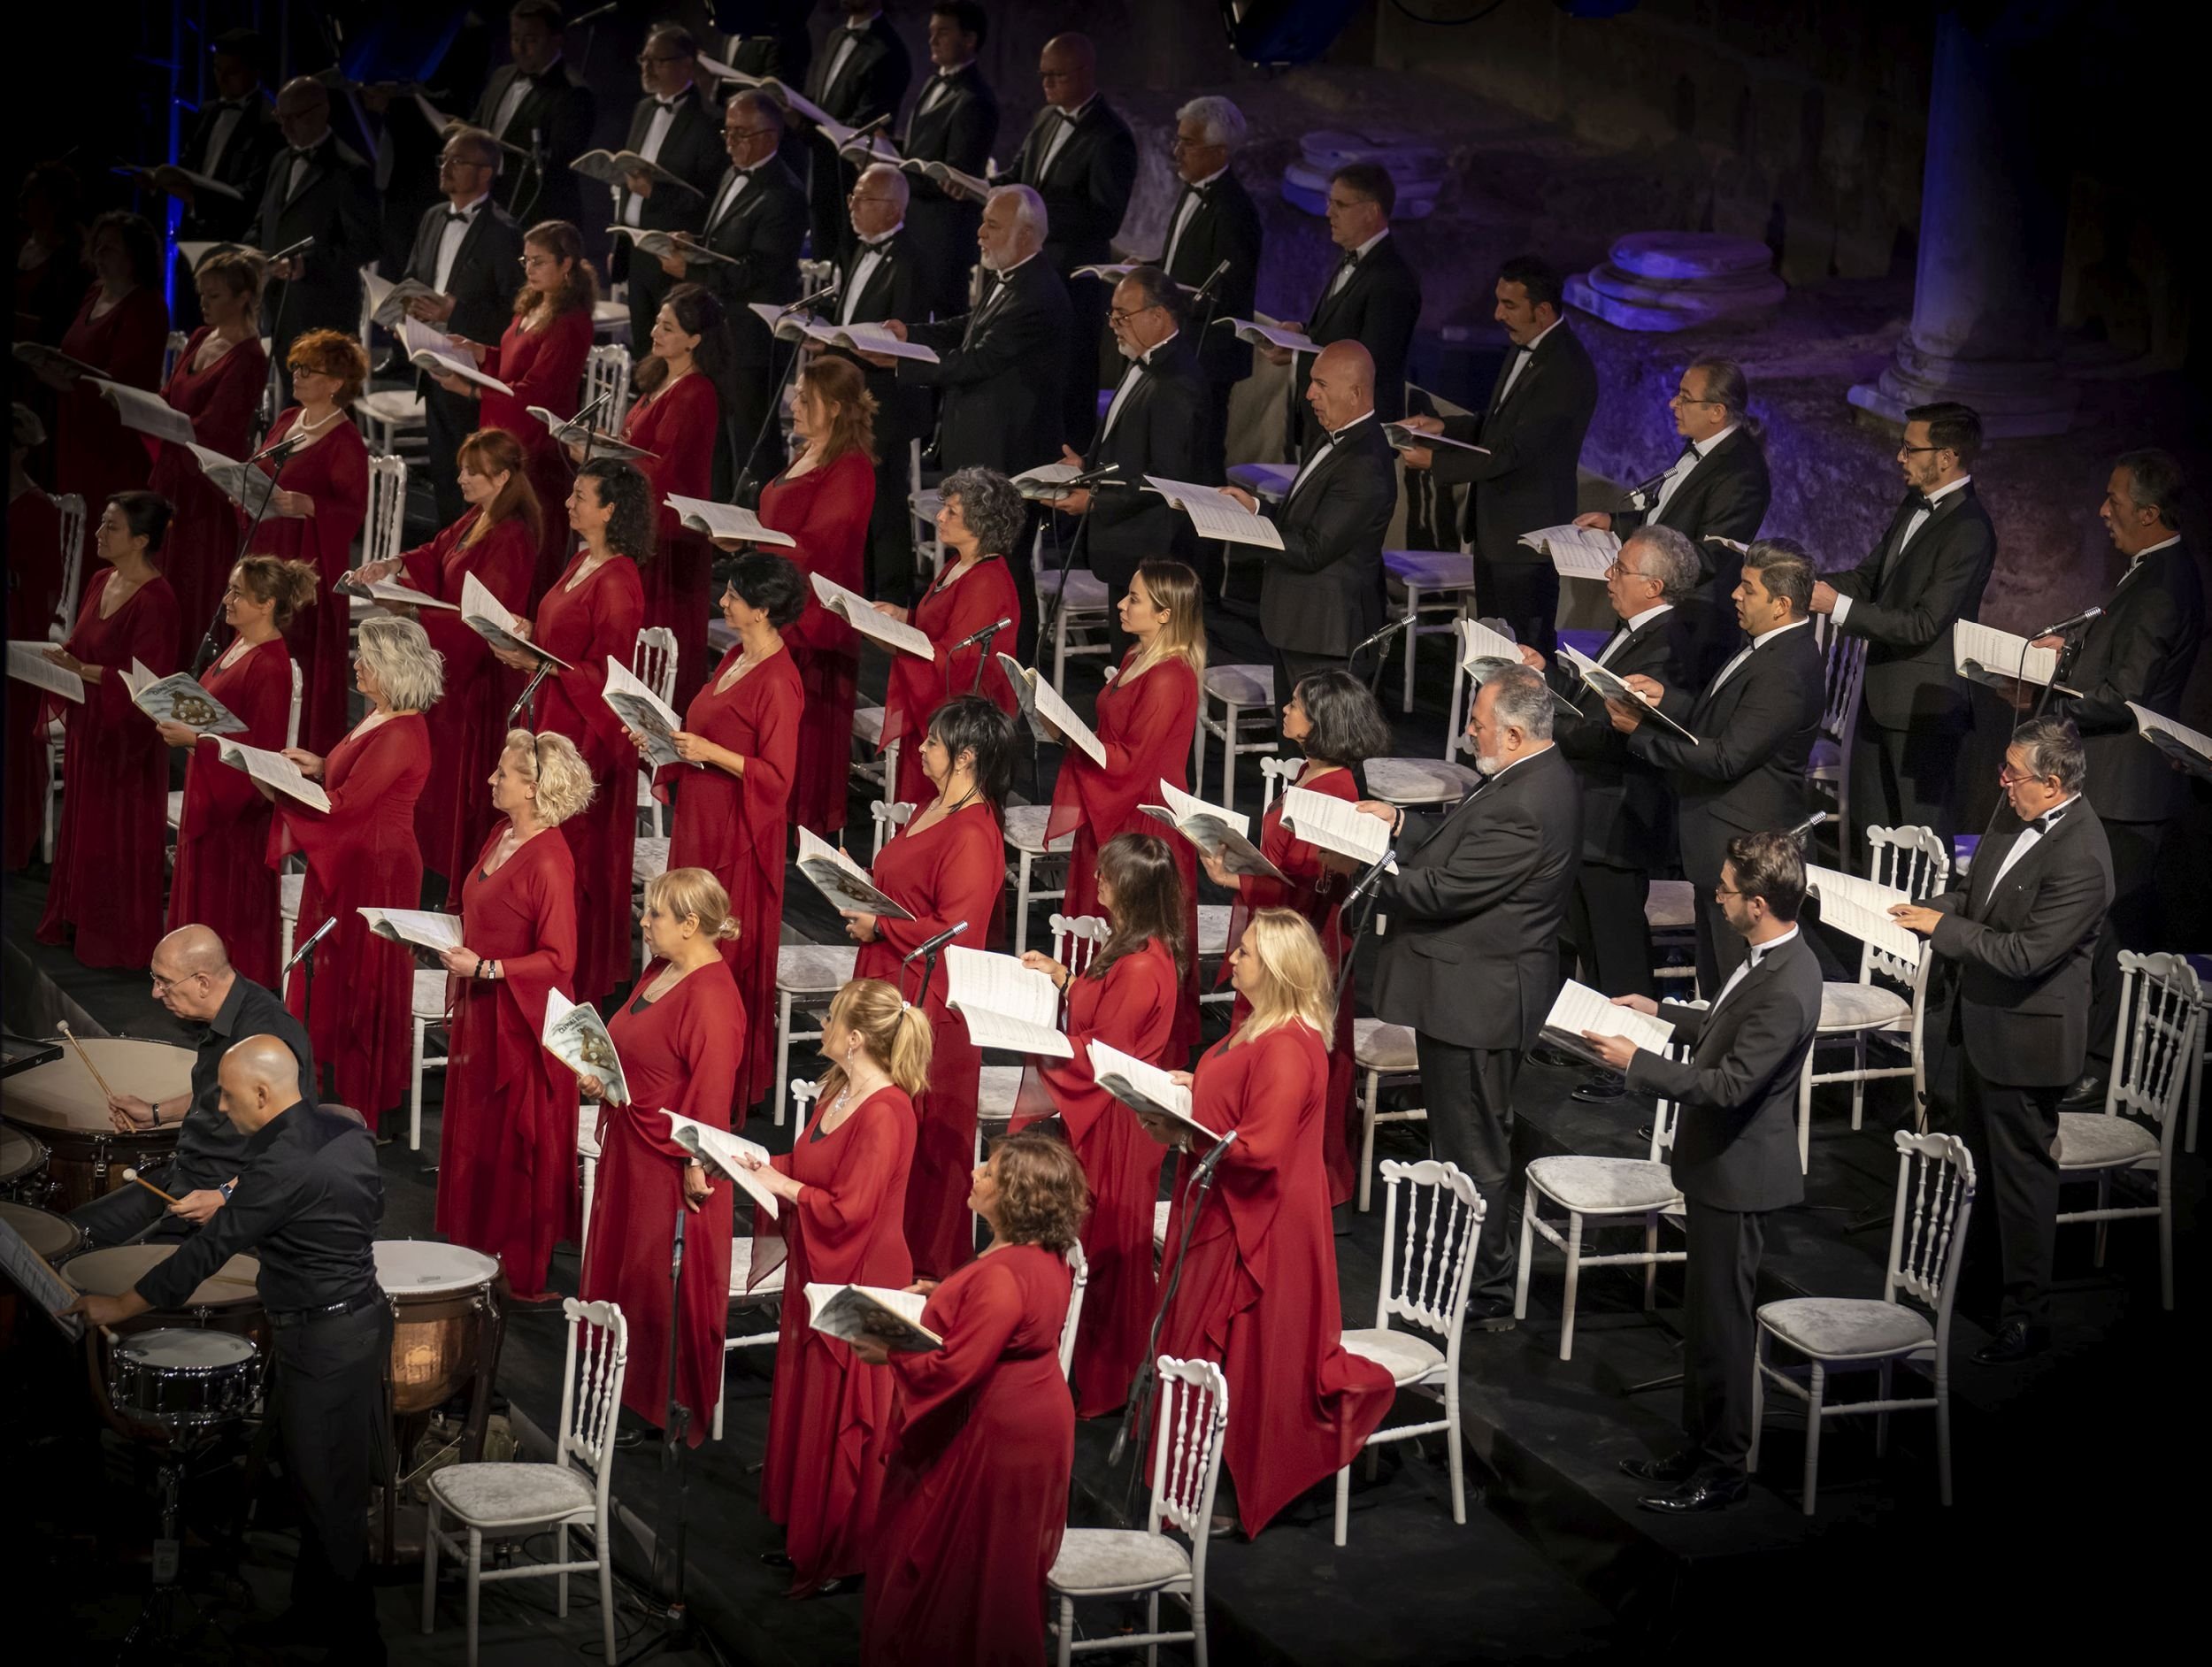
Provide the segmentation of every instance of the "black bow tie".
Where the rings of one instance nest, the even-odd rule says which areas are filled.
[[[316,153],[316,147],[293,147],[290,151],[291,158],[296,161],[308,161],[312,159]]]
[[[212,102],[211,108],[216,111],[227,111],[238,112],[245,112],[254,102],[250,96],[234,100],[217,100]]]
[[[1360,263],[1362,257],[1360,250],[1356,249],[1345,251],[1340,261],[1340,269],[1348,271],[1356,267]]]
[[[1905,505],[1906,510],[1932,513],[1936,506],[1936,500],[1925,493],[1915,492],[1908,495]]]
[[[445,221],[448,225],[457,223],[466,225],[472,219],[472,215],[466,211],[449,209],[444,217]]]
[[[2026,826],[2047,836],[2057,824],[2065,813],[2065,807],[2045,812],[2031,819]]]
[[[843,32],[851,39],[856,42],[866,39],[872,32],[872,24],[864,23],[843,26]]]
[[[680,109],[682,100],[679,97],[672,99],[656,99],[656,104],[660,110],[672,114]]]
[[[1695,459],[1702,456],[1696,441],[1686,441],[1678,457],[1677,462]]]
[[[1534,350],[1532,344],[1524,343],[1508,342],[1508,352],[1514,354],[1530,354]]]

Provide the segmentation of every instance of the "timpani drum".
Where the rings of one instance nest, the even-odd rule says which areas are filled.
[[[146,1170],[174,1155],[179,1133],[174,1126],[126,1134],[114,1130],[100,1087],[74,1052],[0,1081],[0,1118],[48,1146],[51,1207],[66,1213],[121,1185],[125,1167]],[[189,1091],[195,1050],[171,1043],[119,1038],[90,1038],[81,1043],[114,1091],[156,1101]]]
[[[35,1206],[42,1202],[45,1193],[49,1150],[44,1142],[25,1131],[0,1125],[0,1197]]]
[[[267,1342],[265,1319],[257,1290],[258,1258],[235,1255],[196,1287],[176,1310],[152,1310],[108,1328],[87,1330],[91,1345],[90,1376],[104,1414],[119,1431],[137,1440],[164,1440],[172,1427],[154,1419],[132,1417],[111,1398],[111,1387],[118,1381],[115,1356],[124,1339],[164,1329],[221,1332],[263,1348]],[[69,1258],[62,1276],[81,1292],[113,1296],[127,1294],[143,1277],[181,1248],[175,1242],[118,1246],[88,1251]]]
[[[392,1350],[393,1413],[399,1417],[434,1409],[460,1395],[477,1379],[488,1326],[496,1325],[497,1311],[494,1287],[500,1271],[497,1260],[460,1246],[429,1241],[380,1241],[373,1247],[378,1281],[395,1310]]]

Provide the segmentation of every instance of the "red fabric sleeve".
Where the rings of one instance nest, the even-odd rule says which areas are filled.
[[[126,606],[128,614],[127,638],[115,660],[96,662],[83,655],[73,633],[66,647],[71,655],[106,667],[106,675],[85,684],[85,703],[107,725],[123,722],[130,716],[151,725],[134,705],[122,675],[135,659],[159,678],[177,671],[179,621],[173,591],[158,577],[147,584]],[[113,569],[103,570],[80,607],[79,626],[97,618],[97,604]]]
[[[168,307],[159,289],[142,288],[134,291],[122,302],[108,369],[109,380],[149,391],[157,390],[169,328]]]
[[[526,372],[517,380],[501,376],[497,367],[501,350],[495,345],[484,367],[487,373],[509,382],[514,392],[512,410],[501,409],[499,425],[532,449],[548,438],[544,424],[527,411],[534,404],[562,417],[572,416],[577,407],[582,375],[593,339],[592,318],[588,309],[578,308],[557,317],[545,332]],[[594,420],[603,432],[607,419],[603,413]]]
[[[795,1203],[786,1203],[805,1218],[808,1270],[822,1281],[849,1282],[857,1275],[861,1259],[873,1241],[876,1219],[911,1159],[914,1114],[904,1093],[894,1089],[882,1091],[854,1113],[860,1125],[851,1128],[833,1180],[829,1186],[805,1184]]]
[[[720,432],[719,400],[712,383],[701,373],[682,378],[658,398],[634,411],[627,439],[657,454],[638,463],[649,482],[663,553],[680,529],[680,517],[665,504],[669,494],[704,498],[710,495],[713,454]]]
[[[795,672],[764,685],[755,728],[761,739],[759,752],[749,756],[739,786],[740,818],[747,849],[766,846],[780,852],[784,842],[803,703],[803,689]],[[764,676],[772,668],[763,667],[751,675]],[[787,655],[778,657],[787,668],[791,664]]]
[[[926,895],[899,895],[896,900],[918,917],[909,921],[878,917],[878,936],[902,956],[955,923],[965,920],[969,929],[963,938],[972,945],[985,941],[1005,877],[1002,833],[995,817],[984,809],[959,812],[957,837],[946,841],[931,875]]]
[[[458,602],[458,596],[447,597],[443,594],[446,559],[480,511],[472,506],[458,520],[438,531],[429,542],[401,553],[402,570],[396,577],[414,588],[438,599]]]
[[[1185,778],[1196,714],[1196,681],[1187,664],[1179,660],[1155,665],[1128,687],[1131,703],[1125,719],[1111,726],[1112,738],[1102,730],[1099,736],[1108,761],[1102,768],[1080,749],[1068,747],[1063,759],[1061,779],[1071,785],[1079,814],[1069,819],[1057,790],[1048,836],[1056,838],[1083,820],[1100,829],[1117,829],[1135,814],[1136,806],[1156,796],[1157,783],[1163,777],[1179,783]]]
[[[653,1149],[680,1163],[691,1163],[694,1154],[671,1138],[668,1120],[659,1113],[667,1110],[718,1129],[728,1130],[745,1030],[742,1003],[726,967],[718,964],[687,976],[666,999],[682,1003],[671,1018],[671,1043],[683,1070],[684,1090],[674,1103],[623,1108],[635,1118],[635,1130]]]
[[[951,595],[952,613],[937,634],[933,684],[941,690],[949,687],[954,695],[967,693],[985,648],[979,642],[949,655],[947,647],[1002,618],[1019,620],[1018,597],[1004,558],[982,562],[955,587]],[[978,684],[978,690],[1005,710],[1012,710],[1014,696],[995,657]],[[1009,633],[992,639],[994,655],[1002,642],[1010,643]]]
[[[795,562],[810,579],[805,612],[785,634],[787,642],[848,656],[858,654],[859,636],[842,618],[823,608],[814,595],[810,580],[815,572],[853,590],[863,589],[864,548],[874,498],[874,474],[864,456],[854,451],[829,465],[811,491],[771,488],[775,495],[764,492],[764,523],[794,539],[794,548],[769,547]],[[787,518],[784,511],[795,504],[799,513]]]
[[[291,663],[288,651],[271,652],[265,647],[249,650],[239,682],[223,692],[223,703],[248,726],[244,735],[234,738],[257,748],[275,751],[283,748],[289,714]],[[198,755],[200,790],[212,821],[198,830],[204,835],[209,826],[232,824],[263,803],[249,773],[224,766],[213,749],[216,737],[203,736],[196,746],[210,749]]]
[[[503,995],[517,1003],[533,1037],[542,1035],[548,990],[569,986],[572,979],[577,953],[575,878],[564,837],[557,827],[535,835],[509,861],[530,863],[521,880],[537,927],[533,936],[537,947],[526,955],[499,957]]]
[[[242,457],[249,451],[252,421],[266,378],[267,360],[257,343],[248,342],[234,346],[224,357],[214,372],[206,405],[192,419],[198,443],[228,456]]]
[[[512,518],[490,528],[469,553],[465,566],[502,604],[518,615],[525,613],[537,551],[524,523]],[[434,648],[444,657],[446,687],[450,690],[462,689],[490,658],[490,644],[455,613],[441,610],[419,609],[419,619]],[[458,603],[460,585],[448,580],[446,560],[477,512],[473,509],[428,543],[405,554],[403,577],[410,585],[442,600]]]
[[[951,1276],[932,1294],[924,1310],[923,1324],[944,1340],[941,1350],[891,1353],[888,1363],[898,1381],[906,1430],[912,1431],[973,1391],[998,1365],[1025,1310],[1019,1282],[1009,1267],[993,1265],[1004,1260],[1002,1256],[984,1257]]]
[[[358,823],[373,813],[373,808],[411,769],[426,768],[428,749],[426,728],[419,717],[411,725],[403,716],[388,719],[365,739],[341,786],[325,786],[331,808],[327,813],[280,795],[277,797],[271,845],[277,857],[297,849],[323,878],[326,888],[334,885],[337,874],[322,870],[342,866],[357,854]]]
[[[608,658],[614,657],[626,667],[631,665],[644,612],[643,588],[634,563],[610,562],[595,603],[594,628],[589,646],[571,668],[554,672],[568,698],[603,745],[617,749],[615,756],[634,757],[621,732],[621,721],[603,699]]]

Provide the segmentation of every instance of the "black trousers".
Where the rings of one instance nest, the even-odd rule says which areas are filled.
[[[1651,938],[1645,910],[1650,889],[1650,874],[1643,869],[1621,867],[1585,858],[1578,868],[1569,902],[1568,933],[1582,961],[1586,981],[1607,995],[1634,994],[1656,997]]]
[[[301,1516],[301,1548],[292,1586],[292,1609],[326,1631],[333,1640],[355,1648],[377,1632],[369,1555],[368,1508],[380,1475],[388,1421],[384,1387],[391,1350],[392,1317],[388,1305],[379,1300],[349,1315],[270,1330],[271,1406],[281,1461]]]
[[[2162,938],[2160,900],[2154,881],[2166,823],[2103,822],[2110,850],[2115,884],[2115,898],[2099,933],[2092,964],[2092,998],[2087,1073],[2101,1077],[2109,1076],[2119,1010],[2121,981],[2116,956],[2123,949],[2145,954],[2159,947]]]
[[[1684,1425],[1701,1480],[1737,1477],[1744,1472],[1753,1433],[1752,1390],[1755,1356],[1755,1286],[1765,1236],[1766,1213],[1728,1210],[1690,1200],[1686,1207],[1683,1323]]]
[[[153,1191],[127,1183],[72,1210],[67,1219],[87,1234],[91,1248],[109,1248],[146,1238],[155,1240],[182,1238],[197,1230],[192,1223],[167,1214],[168,1207]],[[232,1178],[231,1173],[203,1172],[173,1160],[161,1172],[142,1171],[147,1179],[179,1198],[194,1190],[219,1187]]]
[[[1889,730],[1875,726],[1863,706],[1855,736],[1851,760],[1850,810],[1853,834],[1858,843],[1853,856],[1853,872],[1863,872],[1869,849],[1864,833],[1870,826],[1930,827],[1947,844],[1956,830],[1954,813],[1955,775],[1965,737],[1951,730]]]
[[[1960,1065],[1962,1133],[1976,1159],[1982,1194],[1988,1201],[1997,1238],[2002,1283],[2000,1323],[2021,1320],[2036,1326],[2048,1325],[2060,1178],[2055,1155],[2059,1126],[2058,1102],[2064,1087],[2001,1085],[1983,1079],[1968,1057]]]
[[[423,378],[427,466],[440,528],[450,526],[460,518],[467,507],[458,487],[456,456],[462,442],[479,426],[480,402],[450,393]]]
[[[1457,1047],[1417,1033],[1416,1046],[1433,1156],[1455,1165],[1473,1180],[1486,1206],[1478,1242],[1471,1293],[1475,1301],[1510,1302],[1518,1243],[1518,1198],[1511,1180],[1512,1091],[1523,1056],[1519,1049],[1479,1049]]]
[[[1489,559],[1478,549],[1472,556],[1476,611],[1485,617],[1502,618],[1511,627],[1516,640],[1549,657],[1555,652],[1559,575],[1548,560],[1498,562]]]

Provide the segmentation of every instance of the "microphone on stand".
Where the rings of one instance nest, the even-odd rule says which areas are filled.
[[[1624,497],[1619,507],[1622,511],[1646,509],[1649,506],[1644,500],[1647,494],[1655,491],[1672,472],[1673,465],[1670,465],[1646,480],[1629,489]]]
[[[280,981],[305,959],[325,936],[334,929],[338,918],[334,914],[324,921],[296,950],[280,970]]]
[[[1355,905],[1378,885],[1394,860],[1394,847],[1385,850],[1356,881],[1341,907],[1348,910]]]
[[[822,288],[782,308],[779,316],[783,317],[805,309],[818,302],[833,297],[838,294],[841,286],[841,279],[833,277],[832,281]]]
[[[1210,1177],[1224,1156],[1237,1139],[1237,1132],[1233,1130],[1220,1135],[1205,1156],[1197,1163],[1194,1173],[1194,1182],[1202,1181]]]
[[[902,967],[910,964],[917,958],[941,949],[967,930],[968,923],[963,920],[953,925],[919,945],[903,957],[901,964]]]
[[[1811,831],[1829,819],[1829,814],[1823,810],[1812,813],[1803,820],[1786,831],[1786,837],[1802,841]]]
[[[271,265],[311,250],[316,245],[317,240],[311,235],[302,238],[294,243],[267,257]]]
[[[950,647],[947,653],[956,653],[967,647],[987,641],[998,632],[1011,627],[1015,622],[1010,618],[1002,618],[996,621],[977,631]]]
[[[2104,615],[2105,610],[2101,607],[2090,607],[2059,622],[2046,626],[2030,637],[2031,643],[2035,637],[2059,634],[2088,625]]]
[[[1187,310],[1194,311],[1199,303],[1210,300],[1214,288],[1231,269],[1231,261],[1224,257],[1217,265],[1214,271],[1193,294]]]
[[[1403,617],[1392,621],[1358,643],[1348,655],[1348,664],[1367,649],[1386,641],[1398,633],[1407,628],[1410,621]]]
[[[580,25],[595,21],[600,18],[613,13],[619,9],[618,4],[611,4],[601,5],[579,16],[568,19],[564,27],[573,27]]]

